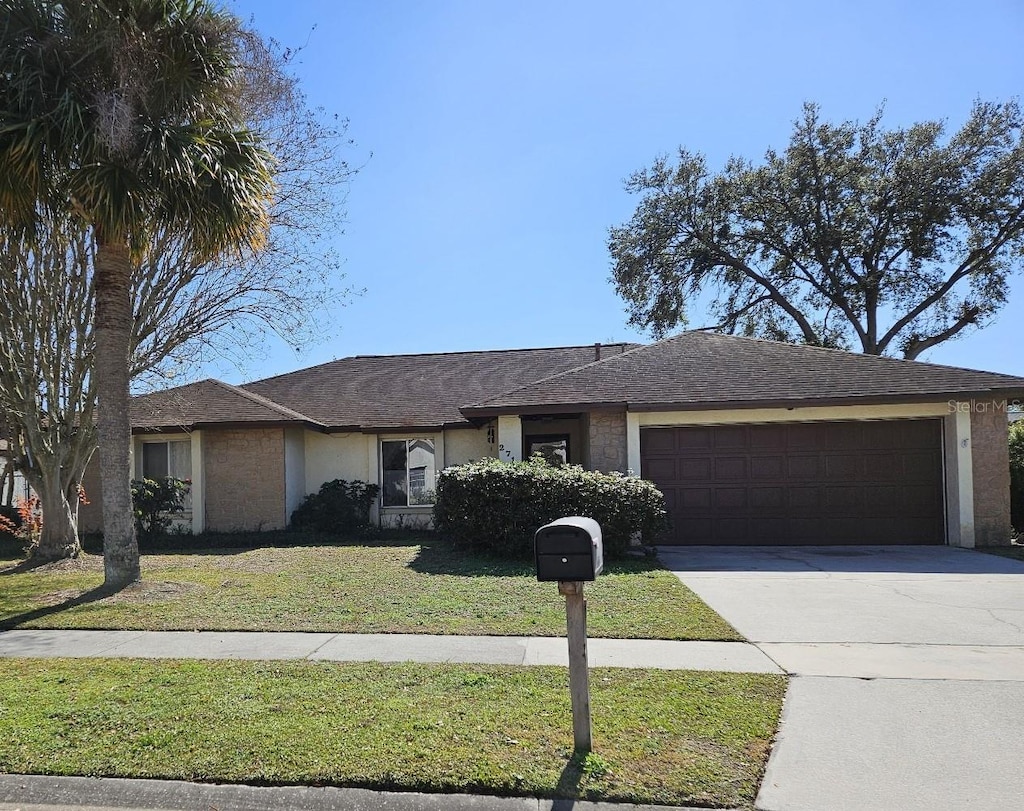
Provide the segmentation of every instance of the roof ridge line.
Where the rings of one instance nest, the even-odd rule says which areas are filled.
[[[475,408],[482,407],[484,403],[494,399],[507,396],[521,390],[565,376],[633,353],[656,345],[672,338],[666,338],[651,344],[641,344],[632,348],[608,357],[594,360],[576,367],[552,374],[502,392],[491,395],[480,401],[460,407],[460,411],[464,408]],[[627,345],[626,341],[620,345]],[[610,344],[601,344],[605,347]]]
[[[311,424],[322,425],[324,424],[306,415],[282,405],[264,396],[246,390],[236,385],[227,383],[215,378],[207,378],[213,383],[252,402],[269,408],[284,416],[300,419]]]
[[[843,349],[836,347],[827,347],[808,344],[801,344],[760,337],[735,335],[697,328],[679,333],[672,338],[676,338],[688,334],[700,334],[713,337],[741,340],[786,347],[835,353],[847,356],[853,355],[868,358],[874,358],[887,362],[893,362],[951,370],[1024,379],[1020,376],[969,367],[951,365],[929,361],[894,357],[886,355],[876,355],[860,351]]]
[[[536,352],[551,352],[563,350],[576,350],[592,348],[599,342],[586,344],[539,347],[526,347],[503,349],[485,349],[442,352],[414,352],[391,354],[359,354],[346,356],[288,372],[239,384],[242,388],[252,385],[269,382],[296,374],[309,372],[349,360],[442,357],[461,355],[485,355]],[[627,347],[635,342],[629,341],[617,341],[608,343],[601,343],[602,348],[618,346]],[[621,354],[632,350],[626,349]]]

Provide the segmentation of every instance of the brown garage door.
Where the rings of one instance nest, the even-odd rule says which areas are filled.
[[[641,431],[642,475],[663,490],[672,522],[671,534],[664,542],[675,544],[940,544],[945,542],[941,420],[872,421],[645,428]]]

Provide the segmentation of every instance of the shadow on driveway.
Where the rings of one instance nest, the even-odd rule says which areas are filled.
[[[658,548],[658,557],[668,569],[679,572],[763,572],[796,573],[824,572],[833,573],[970,574],[1024,574],[1024,562],[968,549],[945,546],[795,546],[791,547],[713,546],[673,547],[663,546]]]

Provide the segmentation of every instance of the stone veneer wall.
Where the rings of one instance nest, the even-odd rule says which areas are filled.
[[[589,469],[605,472],[617,471],[625,473],[628,467],[627,452],[627,431],[626,414],[624,410],[601,410],[590,412],[588,421],[589,457]]]
[[[979,546],[988,545],[1008,545],[1010,541],[1010,487],[1008,441],[1008,421],[1005,401],[973,401],[971,415],[971,435],[975,530],[975,544]]]
[[[285,505],[285,467],[284,430],[280,428],[236,428],[204,431],[203,445],[205,481],[205,528],[211,531],[266,530],[285,528],[287,520]]]

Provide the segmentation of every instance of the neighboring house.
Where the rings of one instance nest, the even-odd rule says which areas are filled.
[[[1024,378],[703,332],[689,332],[648,346],[621,344],[543,349],[348,358],[237,387],[211,379],[133,400],[135,474],[172,475],[192,479],[192,530],[279,529],[305,496],[333,478],[374,482],[383,488],[373,516],[384,525],[429,523],[436,472],[447,466],[489,456],[512,461],[536,452],[599,470],[637,473],[655,482],[665,494],[673,525],[668,544],[974,544],[1007,542],[1009,535],[1009,478],[1006,427],[1007,401],[1024,399]],[[83,508],[83,527],[96,526],[98,509]],[[96,482],[85,482],[95,506]]]
[[[16,504],[19,499],[27,499],[32,493],[31,489],[22,473],[14,468],[10,461],[11,453],[9,440],[0,438],[0,504]]]

